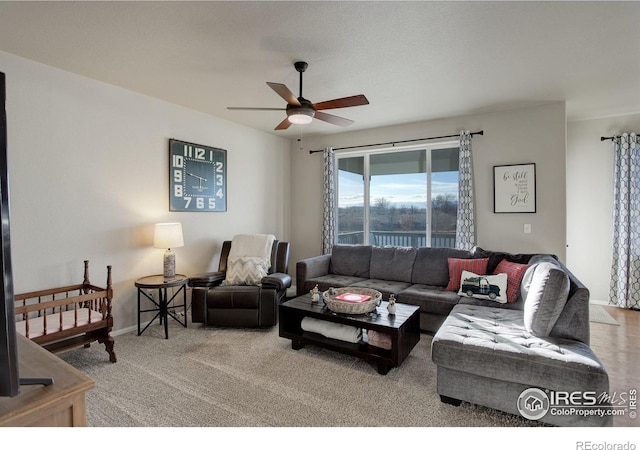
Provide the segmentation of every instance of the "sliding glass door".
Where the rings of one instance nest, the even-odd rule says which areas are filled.
[[[338,209],[337,218],[338,242],[347,244],[369,244],[379,246],[402,246],[423,247],[427,246],[454,247],[458,189],[458,148],[449,146],[443,147],[431,146],[404,150],[381,150],[338,155]]]

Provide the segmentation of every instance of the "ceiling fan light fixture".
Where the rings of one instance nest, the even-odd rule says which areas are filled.
[[[315,112],[314,110],[301,109],[294,112],[288,115],[288,120],[293,124],[303,125],[308,124],[311,122]]]

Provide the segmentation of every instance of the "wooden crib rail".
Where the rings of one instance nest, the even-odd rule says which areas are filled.
[[[86,346],[94,340],[104,344],[112,362],[117,362],[113,348],[113,339],[109,334],[113,326],[112,309],[112,300],[113,296],[111,266],[107,266],[107,288],[93,285],[89,280],[89,260],[84,260],[84,280],[82,284],[78,284],[18,294],[14,296],[16,304],[14,308],[17,320],[16,324],[22,334],[51,351],[61,351],[82,344]]]
[[[59,309],[61,311],[63,306],[83,304],[79,307],[87,308],[102,313],[104,308],[103,319],[107,316],[106,306],[107,296],[107,291],[103,290],[86,294],[66,297],[61,299],[53,299],[49,301],[41,301],[43,297],[26,297],[22,301],[38,298],[38,303],[26,303],[22,305],[16,305],[15,310],[16,315],[23,315],[34,312]],[[68,294],[68,291],[60,291],[55,293]],[[16,295],[16,302],[18,300]]]
[[[85,286],[84,284],[77,284],[73,285],[61,287],[42,290],[19,294],[14,295],[16,301],[21,301],[33,298],[43,297],[47,297],[58,294],[66,292],[70,292],[77,291],[80,296]],[[104,288],[100,288],[100,290],[104,290]]]

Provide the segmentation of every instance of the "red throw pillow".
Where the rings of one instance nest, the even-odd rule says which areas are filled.
[[[477,259],[466,259],[448,258],[449,274],[449,281],[446,290],[457,292],[460,290],[461,276],[463,270],[479,275],[486,275],[486,270],[489,258]]]
[[[516,263],[503,259],[496,267],[493,274],[506,273],[507,275],[507,299],[508,303],[515,303],[519,297],[522,279],[529,265]]]

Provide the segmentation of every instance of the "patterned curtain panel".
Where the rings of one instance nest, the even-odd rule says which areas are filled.
[[[469,131],[463,131],[460,135],[459,164],[459,196],[456,229],[456,249],[471,250],[475,245],[475,208],[471,146],[471,135]]]
[[[614,137],[614,220],[613,243],[613,255],[609,303],[620,307],[639,309],[640,305],[640,137],[634,133],[626,134]]]
[[[323,254],[331,253],[335,241],[336,229],[335,212],[336,208],[335,189],[335,154],[332,147],[324,148],[323,198],[323,214],[322,237],[322,248]]]

